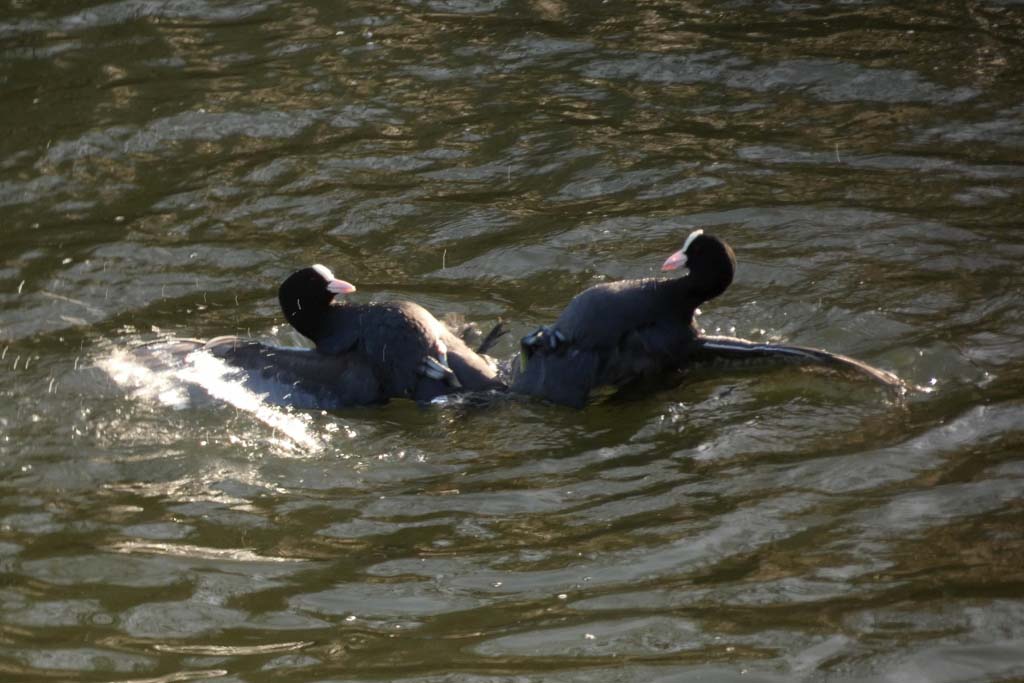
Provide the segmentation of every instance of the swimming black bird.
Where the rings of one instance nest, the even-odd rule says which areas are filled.
[[[507,330],[500,322],[474,351],[465,341],[474,331],[470,325],[463,328],[460,337],[419,305],[407,301],[361,304],[334,301],[336,297],[356,291],[354,286],[337,278],[321,264],[294,272],[281,284],[278,294],[282,310],[293,327],[316,344],[314,349],[282,347],[236,336],[223,336],[206,341],[190,339],[157,340],[134,349],[135,357],[152,369],[167,368],[187,362],[190,353],[205,352],[223,361],[230,369],[230,379],[237,379],[248,389],[263,396],[268,403],[306,409],[333,409],[385,403],[392,398],[409,398],[423,403],[445,394],[505,388],[494,361],[484,354]]]
[[[592,390],[605,385],[633,394],[679,382],[679,372],[692,363],[720,359],[769,358],[804,364],[814,364],[865,375],[886,385],[903,385],[895,376],[844,356],[806,347],[759,343],[736,338],[702,336],[693,319],[698,307],[725,292],[734,279],[736,264],[734,252],[723,240],[696,230],[689,234],[681,249],[671,255],[661,267],[664,272],[687,266],[689,273],[676,279],[639,279],[596,285],[575,296],[553,325],[543,327],[522,338],[518,365],[513,362],[511,390],[579,408],[584,406]]]
[[[425,402],[454,391],[475,391],[504,388],[495,363],[472,349],[424,308],[410,301],[358,304],[335,300],[336,295],[347,295],[356,290],[353,285],[335,278],[329,269],[319,264],[294,272],[279,287],[279,302],[287,320],[298,332],[312,341],[321,356],[355,354],[371,368],[380,385],[380,392],[387,397],[403,397]]]
[[[672,270],[687,264],[690,272],[682,278],[629,280],[597,285],[578,294],[563,311],[553,325],[541,328],[521,340],[520,365],[511,386],[514,392],[538,396],[560,404],[583,407],[592,389],[603,385],[622,386],[684,366],[696,345],[698,331],[693,321],[695,310],[703,303],[723,293],[732,282],[736,266],[732,249],[723,241],[698,230],[689,235],[682,248],[667,259],[662,270]]]

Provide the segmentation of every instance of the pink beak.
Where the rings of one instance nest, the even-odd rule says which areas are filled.
[[[662,265],[660,270],[665,271],[675,270],[686,265],[687,259],[686,254],[682,248],[668,257]]]
[[[352,293],[356,291],[356,287],[350,283],[346,281],[338,279],[333,279],[328,282],[327,287],[327,291],[336,295],[344,295]]]

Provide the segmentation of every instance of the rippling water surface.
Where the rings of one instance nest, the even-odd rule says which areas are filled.
[[[495,0],[324,3],[124,0],[105,4],[7,2],[0,12],[0,666],[3,680],[158,681],[995,681],[1024,680],[1024,274],[1024,5],[1008,0],[921,3]],[[275,286],[294,268],[320,261],[360,288],[358,299],[403,298],[486,325],[501,316],[517,337],[555,316],[575,292],[600,281],[649,275],[695,226],[727,238],[741,262],[736,283],[701,316],[706,331],[819,346],[865,359],[928,389],[897,400],[868,386],[786,369],[720,368],[699,373],[674,391],[574,411],[523,400],[421,407],[406,403],[327,414],[271,409],[222,385],[202,402],[185,402],[188,380],[215,381],[215,367],[192,367],[192,377],[142,375],[124,352],[142,339],[240,334],[294,345],[277,309]]]

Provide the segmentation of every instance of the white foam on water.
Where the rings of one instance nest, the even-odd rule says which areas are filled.
[[[326,446],[310,429],[309,416],[302,414],[293,414],[264,402],[262,395],[251,392],[238,377],[240,371],[205,351],[195,351],[188,354],[183,361],[166,353],[167,369],[154,370],[142,364],[127,351],[118,348],[111,355],[97,362],[97,366],[104,371],[133,398],[156,402],[177,409],[188,407],[189,399],[187,385],[196,385],[212,397],[251,415],[284,438],[272,440],[287,448],[319,452]],[[154,348],[153,355],[160,358],[160,351]]]
[[[288,413],[264,402],[262,396],[249,390],[239,381],[229,376],[238,374],[239,370],[206,352],[198,351],[187,355],[185,366],[174,374],[181,379],[198,385],[213,397],[223,401],[238,409],[251,414],[257,419],[284,436],[297,446],[319,451],[325,445],[308,430],[308,417]]]
[[[155,402],[177,409],[182,409],[188,406],[187,389],[177,382],[171,372],[155,371],[138,362],[131,354],[122,349],[115,349],[108,357],[98,360],[96,365],[110,376],[112,380],[125,390],[133,398]]]

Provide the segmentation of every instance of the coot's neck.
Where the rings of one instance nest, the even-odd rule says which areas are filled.
[[[661,288],[674,302],[675,307],[691,311],[725,292],[733,280],[733,269],[729,267],[722,267],[717,269],[709,268],[699,268],[692,270],[685,276],[669,280],[661,281]]]
[[[673,312],[674,315],[685,318],[692,317],[693,311],[701,305],[706,299],[695,291],[690,276],[686,275],[682,277],[658,281],[659,298],[664,302],[660,306]]]
[[[722,295],[730,285],[733,279],[733,274],[731,270],[708,273],[692,272],[686,277],[690,282],[690,287],[696,298],[700,299],[700,304]]]
[[[315,299],[305,298],[290,295],[288,291],[280,291],[279,298],[281,307],[289,324],[298,332],[316,344],[325,336],[332,313],[345,308],[343,304],[320,298]]]

